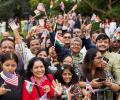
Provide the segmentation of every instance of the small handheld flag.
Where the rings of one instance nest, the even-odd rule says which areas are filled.
[[[61,46],[62,47],[64,47],[64,42],[63,37],[59,36],[58,33],[56,33],[54,47],[56,43],[57,44]]]
[[[68,90],[65,86],[64,89],[67,96],[67,100],[73,100],[71,98],[72,96],[70,92],[69,87]]]
[[[40,15],[40,10],[39,12],[36,8],[36,10],[34,10],[35,16],[33,17],[36,17]]]
[[[37,10],[43,12],[45,12],[45,8],[43,3],[39,3],[37,7]]]
[[[112,38],[112,41],[115,41],[120,42],[120,32],[116,32],[116,34],[115,32]]]
[[[100,22],[102,20],[98,17],[100,16],[97,16],[97,15],[93,13],[92,18],[91,16],[91,21]]]
[[[91,85],[90,86],[90,81],[89,83],[88,79],[86,79],[86,91],[94,93],[94,91]]]
[[[65,2],[61,1],[60,6],[60,7],[63,12],[65,8],[64,3]]]
[[[29,94],[30,92],[31,94],[34,84],[35,86],[35,84],[29,81],[25,80],[26,84],[26,88]]]

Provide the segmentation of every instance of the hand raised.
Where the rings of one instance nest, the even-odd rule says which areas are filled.
[[[13,31],[19,28],[19,24],[16,24],[15,21],[11,21],[10,23],[9,21],[9,25]]]
[[[62,84],[58,82],[58,80],[55,81],[54,79],[52,82],[53,87],[52,85],[52,87],[58,95],[61,95],[63,91],[63,89],[61,85]]]

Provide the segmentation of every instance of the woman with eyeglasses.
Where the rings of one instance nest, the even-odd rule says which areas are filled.
[[[99,92],[99,89],[107,89],[107,88],[113,91],[118,91],[120,89],[119,85],[116,84],[112,76],[109,71],[105,70],[104,71],[104,66],[102,65],[106,62],[105,61],[102,56],[100,52],[97,49],[93,48],[88,50],[84,59],[84,61],[82,67],[82,72],[83,72],[81,76],[81,80],[83,80],[79,82],[80,86],[84,88],[88,85],[86,84],[89,83],[89,84],[93,89],[86,90],[88,91],[92,94],[91,97],[92,100],[113,100],[113,96],[111,91],[107,92],[109,91],[103,91]],[[96,92],[92,93],[94,89],[96,90],[97,88],[98,92]]]

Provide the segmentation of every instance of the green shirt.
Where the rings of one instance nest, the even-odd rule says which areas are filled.
[[[81,53],[73,54],[72,53],[73,63],[78,66],[80,64],[83,62],[83,58],[84,58],[82,53],[80,52]]]
[[[120,61],[116,55],[116,54],[112,52],[113,53],[107,52],[104,54],[104,58],[105,57],[109,59],[108,65],[105,69],[110,71],[113,77],[118,84],[120,84]]]

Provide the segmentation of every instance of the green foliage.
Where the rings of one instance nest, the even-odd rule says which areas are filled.
[[[119,3],[114,6],[113,7],[111,15],[113,15],[110,17],[119,17],[120,15],[120,3]]]
[[[77,13],[80,13],[84,15],[92,15],[93,12],[99,15],[100,15],[100,17],[104,19],[105,17],[112,18],[116,18],[120,16],[119,14],[120,12],[120,0],[111,0],[112,4],[109,9],[109,0],[63,0],[65,5],[65,11],[66,13],[69,12],[69,11],[73,6],[75,2],[75,1],[79,1],[78,4]],[[34,11],[36,8],[39,2],[44,3],[46,10],[47,14],[50,15],[50,0],[0,0],[0,20],[5,20],[11,17],[16,16],[20,17],[24,15],[25,12],[34,13]],[[62,0],[54,0],[55,2],[55,3],[52,9],[52,16],[54,16],[58,14],[59,13],[63,13],[63,10],[62,12],[59,5],[61,1]]]
[[[5,1],[1,0],[0,3],[0,20],[5,20],[7,18],[14,16],[14,11],[13,13],[14,7],[15,5],[14,0],[5,0],[7,1],[3,0]]]
[[[101,23],[95,22],[93,22],[92,25],[92,31],[95,31],[99,29],[100,27],[99,28],[100,24]]]

